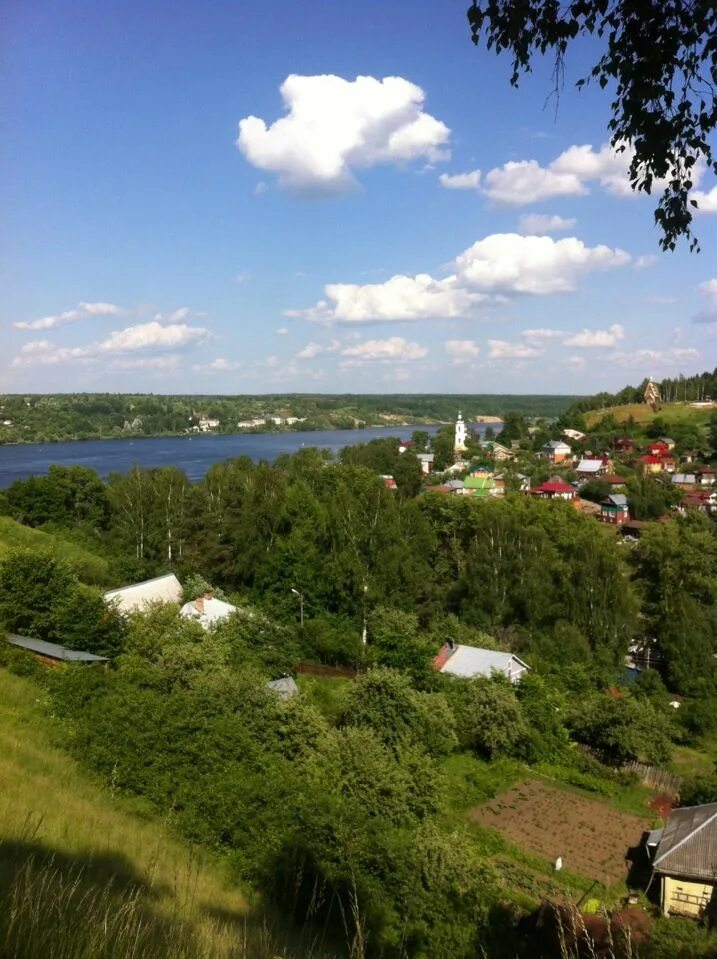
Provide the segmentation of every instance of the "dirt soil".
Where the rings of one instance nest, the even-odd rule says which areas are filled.
[[[469,817],[484,826],[494,827],[507,839],[525,850],[553,861],[560,856],[566,870],[609,886],[625,879],[630,866],[626,860],[629,850],[639,845],[643,833],[650,828],[651,821],[618,810],[605,803],[535,780],[527,780],[514,786],[485,804],[472,808]]]

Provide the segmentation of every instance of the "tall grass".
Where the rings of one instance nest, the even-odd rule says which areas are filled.
[[[95,782],[51,741],[61,734],[36,701],[41,694],[37,684],[0,670],[0,959],[211,959],[326,959],[336,953],[321,947],[310,928],[296,931],[249,901],[233,883],[222,860],[176,840],[169,822],[153,818],[141,805],[116,796]]]

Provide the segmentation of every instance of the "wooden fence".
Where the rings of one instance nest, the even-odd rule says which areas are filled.
[[[660,767],[633,761],[617,767],[634,774],[642,784],[674,799],[679,798],[681,788],[683,783],[683,779]],[[586,744],[578,744],[577,749],[583,755],[602,761],[600,756]]]
[[[301,661],[296,664],[295,669],[298,674],[308,675],[316,677],[355,679],[358,673],[357,668],[332,666],[323,664]]]

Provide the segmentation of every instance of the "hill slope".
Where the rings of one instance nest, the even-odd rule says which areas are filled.
[[[80,580],[88,584],[107,586],[112,585],[108,562],[104,557],[97,555],[90,550],[56,534],[22,525],[8,516],[0,516],[0,559],[13,548],[23,548],[49,551],[72,566]]]
[[[0,957],[19,959],[127,959],[138,956],[146,959],[261,959],[289,955],[272,940],[262,921],[252,916],[242,894],[231,886],[221,864],[181,844],[172,836],[168,824],[142,814],[141,810],[92,782],[73,760],[51,744],[52,720],[45,717],[38,701],[42,689],[30,680],[0,670],[0,781],[6,788],[0,789]]]

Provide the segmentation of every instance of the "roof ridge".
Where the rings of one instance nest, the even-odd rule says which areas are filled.
[[[686,836],[660,856],[656,857],[654,861],[654,866],[656,866],[665,858],[675,852],[689,840],[693,838],[704,828],[717,818],[717,808],[706,820],[695,828]],[[684,807],[694,809],[699,808],[699,806],[693,807]]]

